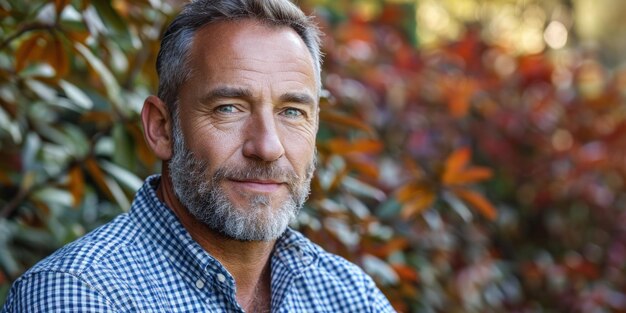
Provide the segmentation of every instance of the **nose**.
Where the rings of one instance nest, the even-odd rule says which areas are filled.
[[[278,131],[277,130],[273,113],[269,112],[258,112],[252,115],[246,131],[246,139],[243,148],[243,153],[245,157],[252,158],[257,160],[270,162],[275,161],[284,155],[285,151]]]

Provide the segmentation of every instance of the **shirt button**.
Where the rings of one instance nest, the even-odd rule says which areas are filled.
[[[202,289],[204,286],[204,281],[202,279],[198,279],[195,284],[195,285],[198,289]]]
[[[217,277],[218,281],[222,283],[225,282],[226,278],[223,274],[219,273],[218,275],[217,273]]]

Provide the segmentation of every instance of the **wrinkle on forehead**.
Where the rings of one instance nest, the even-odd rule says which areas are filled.
[[[274,25],[253,19],[244,19],[240,20],[225,20],[206,25],[199,29],[194,38],[191,56],[199,64],[206,64],[211,61],[206,57],[214,52],[219,55],[218,51],[225,52],[221,55],[231,56],[212,63],[227,66],[243,61],[248,62],[258,62],[265,64],[267,60],[241,51],[254,50],[261,46],[276,56],[272,61],[278,64],[283,60],[296,60],[311,67],[311,73],[302,74],[315,77],[315,64],[310,52],[302,39],[293,29],[287,26]],[[274,41],[280,44],[266,45]],[[240,27],[231,27],[235,25]]]
[[[297,33],[292,29],[286,26],[266,25],[254,20],[241,20],[237,21],[222,21],[205,26],[197,32],[191,54],[192,76],[200,86],[210,83],[234,84],[244,87],[249,84],[256,86],[260,83],[276,87],[287,84],[293,88],[303,88],[310,89],[311,97],[317,97],[315,68],[313,60],[308,49]],[[266,78],[259,79],[259,75]]]

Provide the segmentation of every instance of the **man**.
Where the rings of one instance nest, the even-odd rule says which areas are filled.
[[[129,212],[60,250],[24,274],[12,288],[2,312],[365,312],[392,312],[391,306],[369,277],[356,266],[337,256],[327,253],[287,226],[307,198],[315,161],[315,138],[318,126],[320,79],[319,31],[299,9],[286,0],[206,0],[190,3],[170,26],[163,37],[157,65],[160,80],[158,96],[147,97],[141,114],[146,141],[163,163],[162,175],[149,177],[138,193]]]

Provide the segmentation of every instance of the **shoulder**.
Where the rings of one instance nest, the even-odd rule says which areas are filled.
[[[371,281],[369,277],[359,266],[336,254],[327,251],[317,244],[311,241],[298,231],[289,229],[287,234],[288,240],[292,245],[297,247],[297,251],[302,254],[311,258],[312,264],[316,271],[326,275],[335,276],[341,280],[349,280],[353,282],[360,281]]]
[[[48,271],[67,272],[79,276],[92,267],[106,262],[117,255],[134,246],[134,243],[137,238],[140,231],[134,224],[129,215],[123,214],[112,221],[102,226],[73,242],[66,245],[49,256],[30,269],[24,276],[34,273],[44,271]]]
[[[79,311],[86,308],[93,310],[105,312],[107,307],[112,307],[112,303],[105,294],[105,286],[123,282],[116,275],[112,266],[121,255],[127,254],[129,249],[135,249],[134,245],[138,230],[134,228],[128,215],[124,214],[77,240],[63,247],[35,265],[14,282],[2,312],[43,311],[58,311],[62,308],[71,308]]]
[[[2,313],[17,312],[56,312],[67,311],[116,312],[114,303],[99,290],[98,287],[93,285],[82,278],[71,273],[48,270],[49,271],[38,271],[27,274],[14,283],[10,290],[4,306],[1,311]]]
[[[310,258],[310,262],[304,261],[304,265],[297,272],[297,277],[294,282],[297,290],[302,290],[300,296],[309,304],[314,303],[318,306],[333,308],[344,311],[375,312],[395,312],[387,300],[370,276],[357,265],[338,255],[329,252],[312,242],[297,231],[289,230],[289,240],[300,248],[296,249],[303,255],[302,259]],[[298,264],[297,260],[291,262]]]

